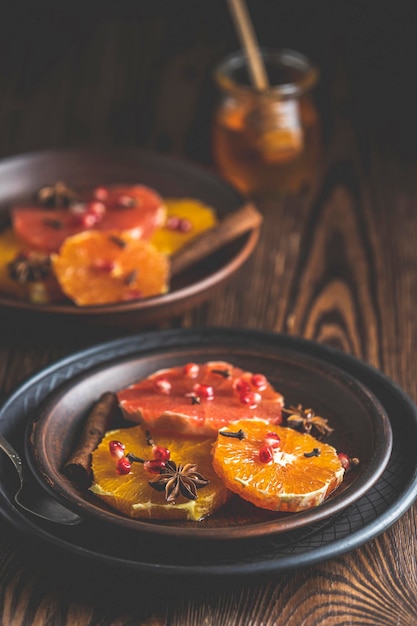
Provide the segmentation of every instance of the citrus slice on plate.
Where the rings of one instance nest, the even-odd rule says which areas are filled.
[[[151,241],[158,250],[168,255],[171,255],[203,232],[212,228],[217,224],[216,212],[209,206],[196,199],[190,198],[168,198],[163,200],[167,210],[164,223],[154,231]]]
[[[110,442],[120,442],[124,447],[125,458],[131,453],[144,460],[155,460],[152,453],[152,448],[141,425],[108,432],[92,455],[92,469],[95,481],[89,489],[111,507],[132,518],[200,520],[211,514],[227,500],[230,494],[213,469],[211,458],[211,447],[214,439],[198,438],[173,437],[158,435],[155,439],[155,445],[169,451],[170,461],[174,461],[177,467],[185,467],[189,464],[196,466],[194,473],[198,472],[208,483],[202,487],[198,486],[195,499],[189,499],[179,491],[174,500],[167,502],[164,490],[158,490],[149,484],[161,478],[163,474],[153,473],[147,470],[145,464],[132,461],[129,473],[120,475],[117,471],[117,460],[110,454]],[[167,485],[161,484],[162,489]]]
[[[123,233],[106,233],[95,231],[86,231],[66,239],[58,254],[52,256],[53,269],[63,292],[79,306],[93,305],[134,300],[165,293],[168,289],[169,273],[169,262],[166,256],[160,253],[147,241],[134,239]]]
[[[105,189],[105,197],[101,200],[90,198],[83,202],[64,208],[49,209],[37,206],[17,206],[12,209],[11,214],[13,229],[21,240],[28,246],[47,252],[57,252],[66,238],[87,230],[97,230],[105,232],[114,231],[129,231],[131,237],[149,239],[156,228],[164,222],[166,210],[161,197],[152,189],[143,185],[132,186],[118,186]]]
[[[215,438],[219,428],[239,419],[257,417],[274,424],[281,423],[282,417],[283,396],[275,390],[264,375],[247,371],[223,361],[212,361],[204,363],[191,363],[161,370],[117,393],[120,406],[127,420],[138,423],[142,423],[152,430],[156,429],[192,435],[205,435]]]
[[[27,297],[27,289],[25,285],[11,278],[9,269],[9,265],[17,256],[22,249],[22,243],[11,229],[7,229],[0,233],[0,292],[12,296],[23,299]]]
[[[213,465],[216,472],[230,490],[259,507],[275,511],[284,511],[295,512],[305,510],[321,504],[343,481],[344,471],[335,449],[328,444],[319,441],[309,434],[301,433],[290,428],[271,425],[261,420],[242,420],[226,428],[222,428],[213,447]]]
[[[9,228],[0,233],[0,293],[39,304],[47,304],[65,299],[52,271],[49,255],[39,251],[27,248],[10,228]]]

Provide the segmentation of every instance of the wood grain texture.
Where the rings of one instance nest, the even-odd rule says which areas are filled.
[[[216,325],[283,331],[333,345],[380,368],[417,401],[417,246],[417,185],[416,98],[408,82],[413,74],[415,7],[403,1],[375,17],[370,5],[362,5],[360,12],[350,3],[301,2],[281,7],[280,21],[272,20],[270,2],[248,2],[262,42],[274,46],[279,42],[312,55],[323,71],[317,95],[324,124],[325,155],[314,187],[297,198],[269,200],[261,206],[264,220],[259,244],[250,259],[210,302],[168,324],[173,327]],[[208,127],[215,97],[210,74],[214,62],[238,44],[224,4],[213,2],[206,13],[193,2],[174,3],[120,3],[119,9],[91,3],[80,20],[75,4],[61,11],[50,3],[15,12],[0,25],[2,48],[0,79],[0,156],[53,147],[140,145],[211,164]],[[81,570],[73,561],[59,563],[40,546],[30,546],[6,523],[0,520],[0,623],[4,626],[48,625],[59,626],[211,626],[415,626],[417,622],[417,531],[414,507],[376,540],[337,559],[285,574],[211,581],[208,585],[196,580],[161,580],[91,567]],[[57,358],[93,342],[97,337],[82,332],[68,340],[49,341],[3,325],[0,334],[0,387],[2,399],[23,380]]]

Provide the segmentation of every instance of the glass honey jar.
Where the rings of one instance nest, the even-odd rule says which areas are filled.
[[[212,131],[212,147],[214,161],[221,175],[246,195],[253,196],[271,193],[280,195],[297,194],[309,185],[317,170],[321,153],[321,138],[319,116],[312,97],[312,90],[318,80],[318,70],[306,56],[291,50],[262,50],[262,56],[270,87],[260,92],[252,86],[245,53],[241,50],[225,58],[215,69],[215,79],[220,92],[220,100],[215,112]]]

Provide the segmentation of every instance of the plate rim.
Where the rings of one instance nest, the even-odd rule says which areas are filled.
[[[367,521],[347,537],[339,537],[299,554],[281,555],[277,554],[271,561],[256,560],[242,563],[214,564],[201,566],[171,565],[141,562],[137,560],[131,561],[102,553],[74,544],[71,540],[59,538],[50,531],[37,524],[17,510],[0,487],[0,503],[3,502],[0,512],[6,520],[25,535],[38,540],[44,548],[44,543],[57,547],[66,555],[82,557],[91,562],[101,562],[118,567],[128,568],[147,573],[208,576],[213,575],[241,575],[272,572],[283,572],[337,557],[375,538],[398,520],[413,504],[417,496],[417,463],[404,479],[400,491],[387,505],[383,512],[371,520]],[[372,386],[380,388],[379,393],[385,392],[394,400],[402,403],[406,406],[407,422],[417,431],[417,406],[405,391],[394,381],[377,368],[354,356],[343,352],[334,347],[318,343],[311,340],[268,331],[242,328],[206,327],[206,331],[249,334],[253,339],[268,341],[281,341],[308,353],[312,351],[321,358],[334,360],[348,372],[353,369],[360,379],[371,380]],[[7,411],[19,395],[27,390],[33,384],[40,381],[52,366],[47,366],[21,383],[15,390],[10,392],[0,406],[0,428],[12,421],[7,419]],[[176,329],[140,334],[141,338],[156,334],[165,338],[178,333],[185,334],[194,333],[196,329]],[[79,351],[93,356],[105,346],[110,347],[121,340],[117,339]],[[74,353],[59,360],[62,365],[67,365],[74,360]]]

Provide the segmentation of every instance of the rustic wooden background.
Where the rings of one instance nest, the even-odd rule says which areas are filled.
[[[417,400],[417,377],[417,182],[416,3],[400,1],[382,9],[382,3],[369,2],[248,0],[261,43],[273,47],[292,47],[310,56],[322,70],[316,96],[323,123],[325,149],[320,174],[308,194],[263,205],[265,225],[257,252],[216,298],[172,324],[184,326],[225,325],[281,331],[334,345],[380,368]],[[224,2],[189,0],[134,2],[15,3],[0,19],[0,157],[47,148],[141,146],[190,159],[211,167],[209,126],[216,95],[210,74],[216,61],[239,46]],[[417,622],[417,548],[415,510],[411,510],[380,537],[343,557],[295,572],[231,581],[159,580],[90,568],[81,571],[76,563],[57,563],[33,550],[9,527],[0,521],[0,623],[6,626],[36,624],[91,626],[170,625],[271,625],[415,626]],[[70,344],[34,337],[23,329],[12,330],[0,328],[0,365],[1,399],[27,376],[59,357],[92,341],[92,337],[81,332]]]

